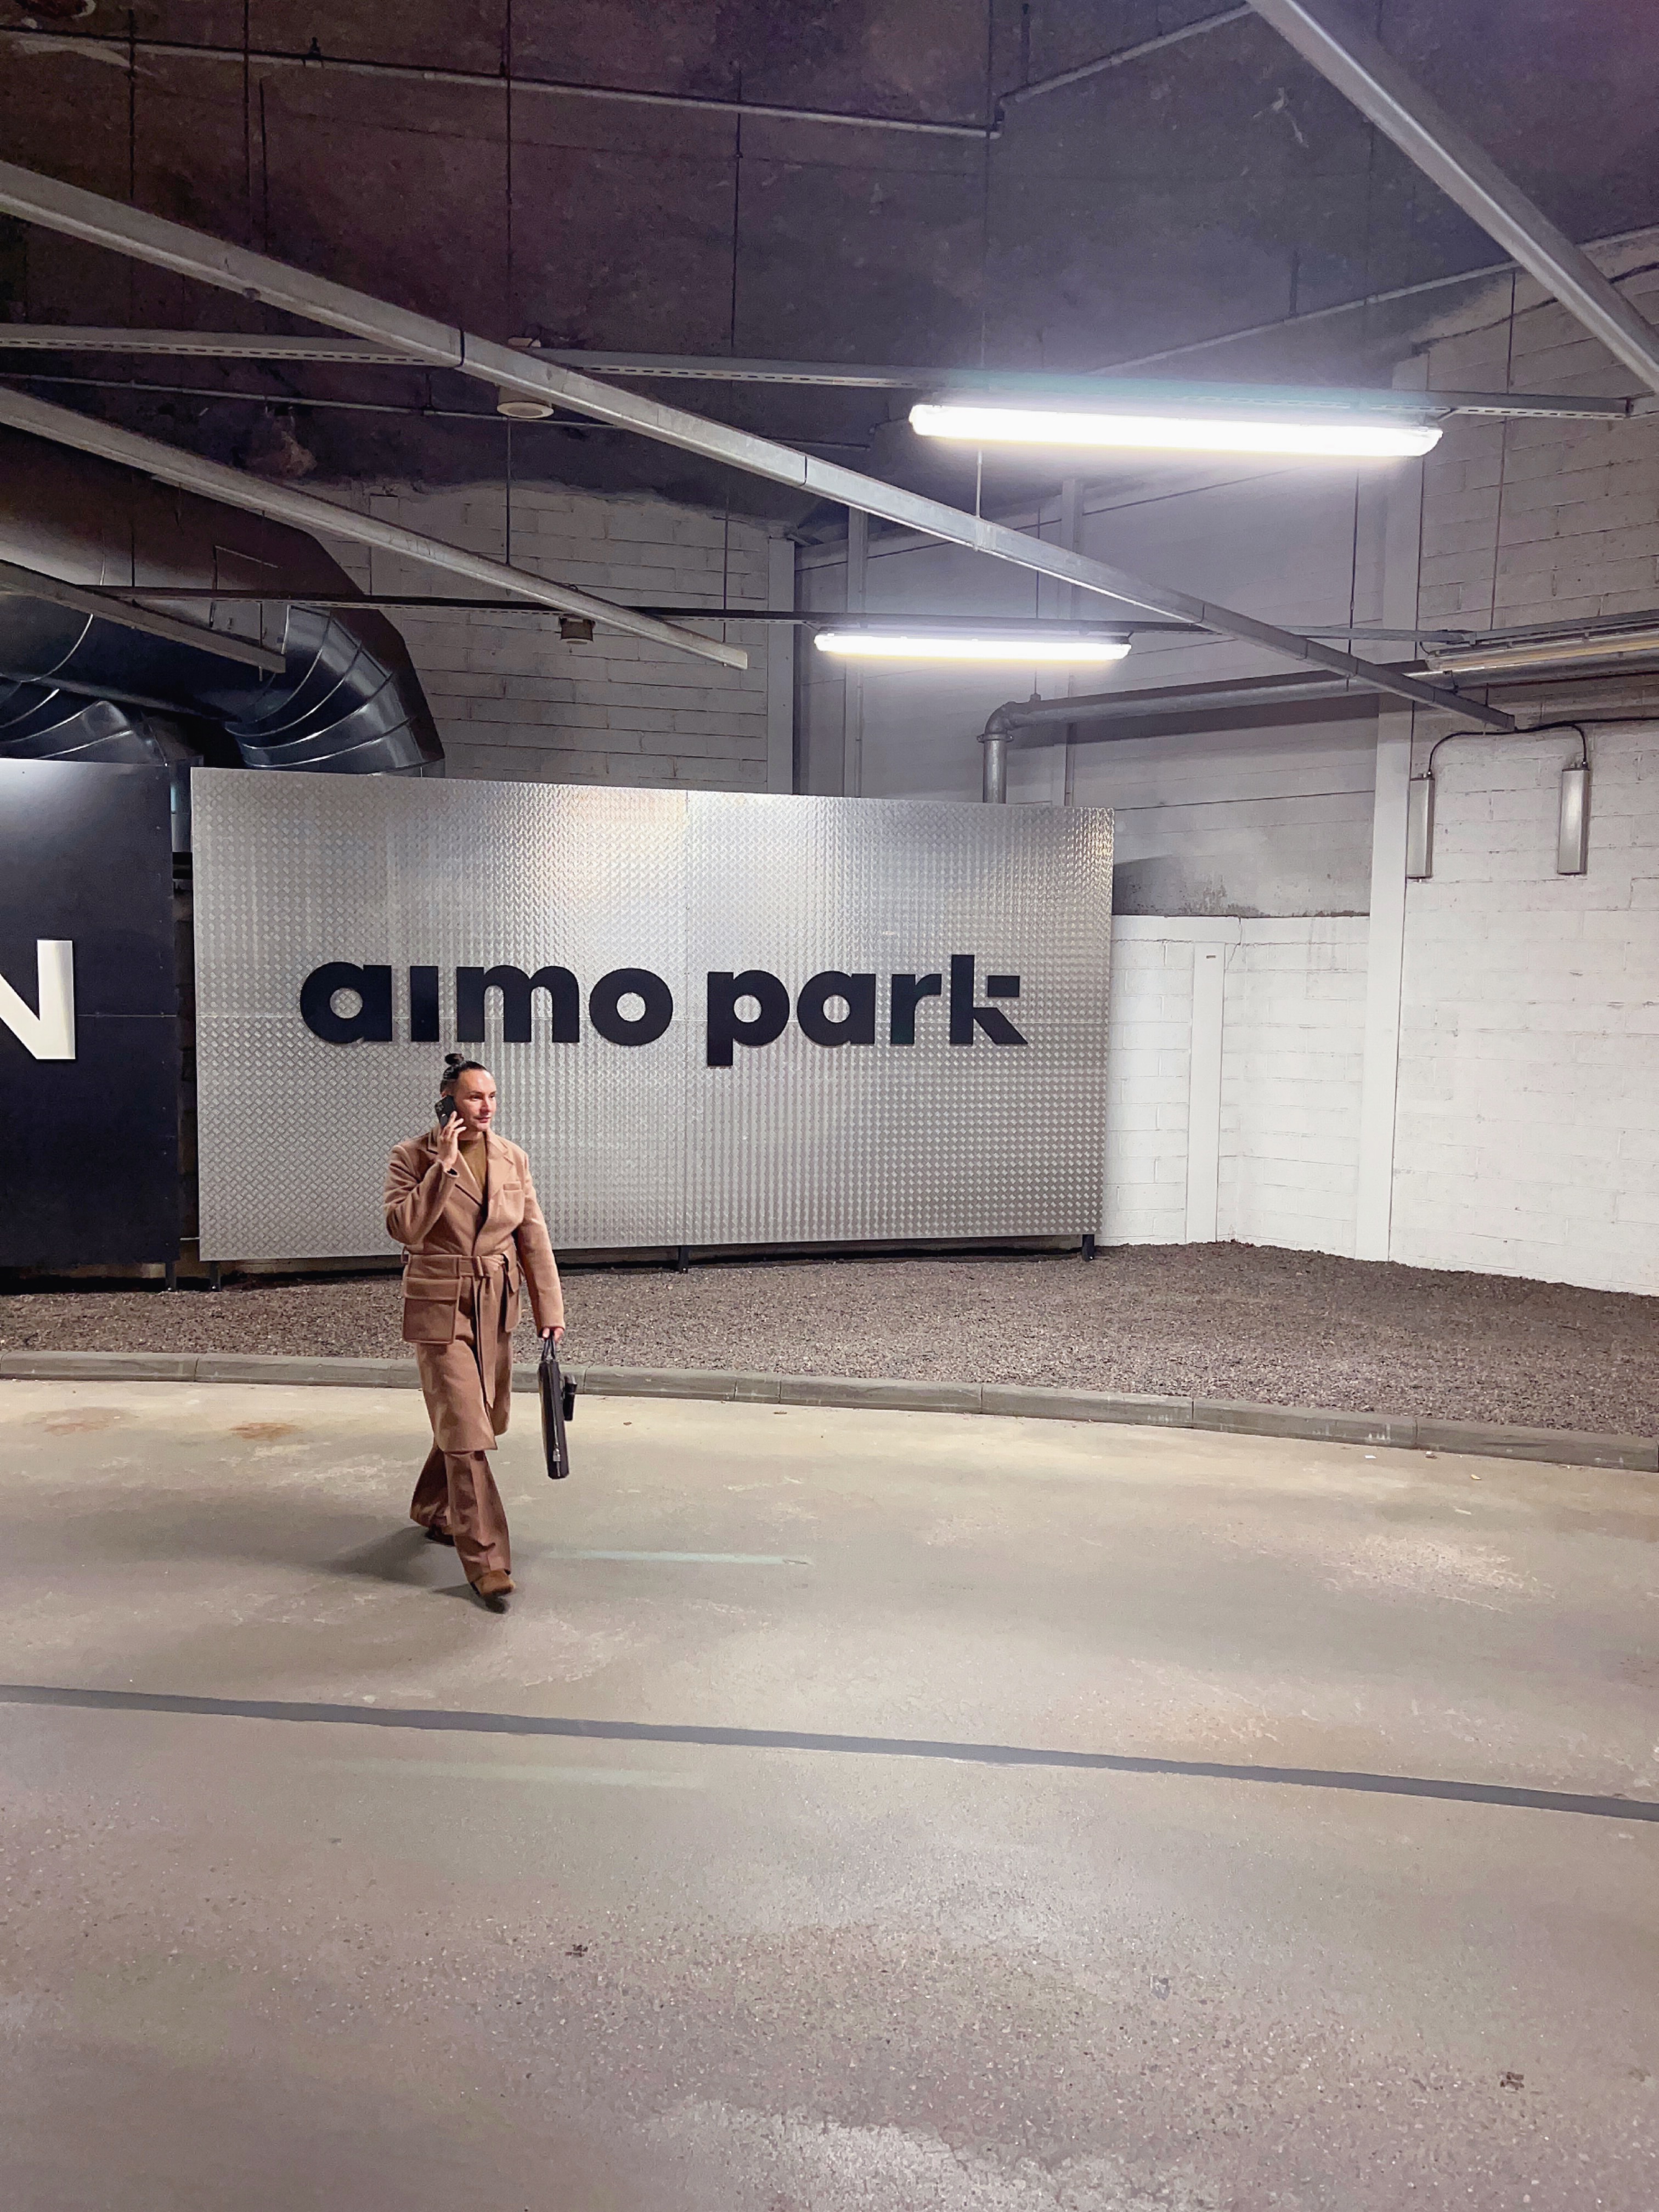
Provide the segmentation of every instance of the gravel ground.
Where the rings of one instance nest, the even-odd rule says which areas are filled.
[[[1090,1265],[1072,1255],[736,1262],[699,1265],[685,1275],[635,1267],[568,1272],[569,1357],[608,1364],[1033,1383],[1232,1399],[1653,1436],[1659,1428],[1659,1300],[1491,1276],[1437,1273],[1265,1248],[1218,1244],[1114,1249]],[[403,1355],[396,1276],[284,1281],[232,1281],[221,1293],[81,1290],[0,1295],[0,1347]]]

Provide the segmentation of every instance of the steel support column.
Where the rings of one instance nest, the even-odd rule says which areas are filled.
[[[1638,316],[1580,248],[1546,217],[1480,147],[1377,42],[1328,0],[1250,0],[1255,10],[1536,279],[1650,389],[1659,393],[1659,331]]]
[[[1451,684],[1431,685],[1191,594],[1151,584],[1121,570],[732,426],[714,422],[491,342],[134,208],[6,163],[0,163],[0,210],[300,316],[401,348],[411,360],[455,369],[512,393],[546,401],[829,501],[1171,619],[1183,621],[1341,674],[1361,687],[1456,711],[1489,728],[1510,729],[1510,717],[1458,695]]]

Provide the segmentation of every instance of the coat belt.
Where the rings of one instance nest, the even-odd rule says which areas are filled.
[[[426,1253],[417,1249],[406,1252],[403,1262],[405,1273],[412,1273],[453,1280],[487,1279],[506,1270],[510,1279],[514,1274],[514,1255],[509,1250],[481,1256]]]
[[[455,1285],[454,1295],[470,1308],[473,1337],[473,1352],[486,1411],[494,1422],[498,1348],[504,1333],[507,1301],[517,1286],[518,1274],[510,1249],[483,1255],[425,1253],[414,1249],[404,1254],[405,1295],[417,1295],[441,1284]]]

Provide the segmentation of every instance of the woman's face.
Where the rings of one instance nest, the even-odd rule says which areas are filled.
[[[483,1135],[492,1123],[496,1104],[496,1087],[492,1077],[484,1070],[469,1070],[458,1078],[453,1094],[458,1115],[469,1134]]]

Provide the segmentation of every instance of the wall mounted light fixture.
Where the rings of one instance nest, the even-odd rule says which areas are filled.
[[[1408,783],[1407,830],[1406,874],[1409,880],[1425,880],[1431,877],[1435,781],[1431,772],[1426,771],[1412,776]]]
[[[1589,798],[1589,775],[1587,741],[1581,729],[1581,761],[1568,765],[1561,772],[1558,826],[1556,871],[1559,875],[1584,875],[1587,872],[1587,840]]]
[[[1572,877],[1587,873],[1589,768],[1586,732],[1581,725],[1569,724],[1554,726],[1573,729],[1580,742],[1580,757],[1562,769],[1559,790],[1556,873]],[[1486,736],[1486,732],[1452,732],[1431,745],[1424,769],[1409,778],[1407,791],[1406,875],[1409,881],[1428,880],[1432,875],[1435,799],[1434,758],[1440,747],[1452,737]]]

